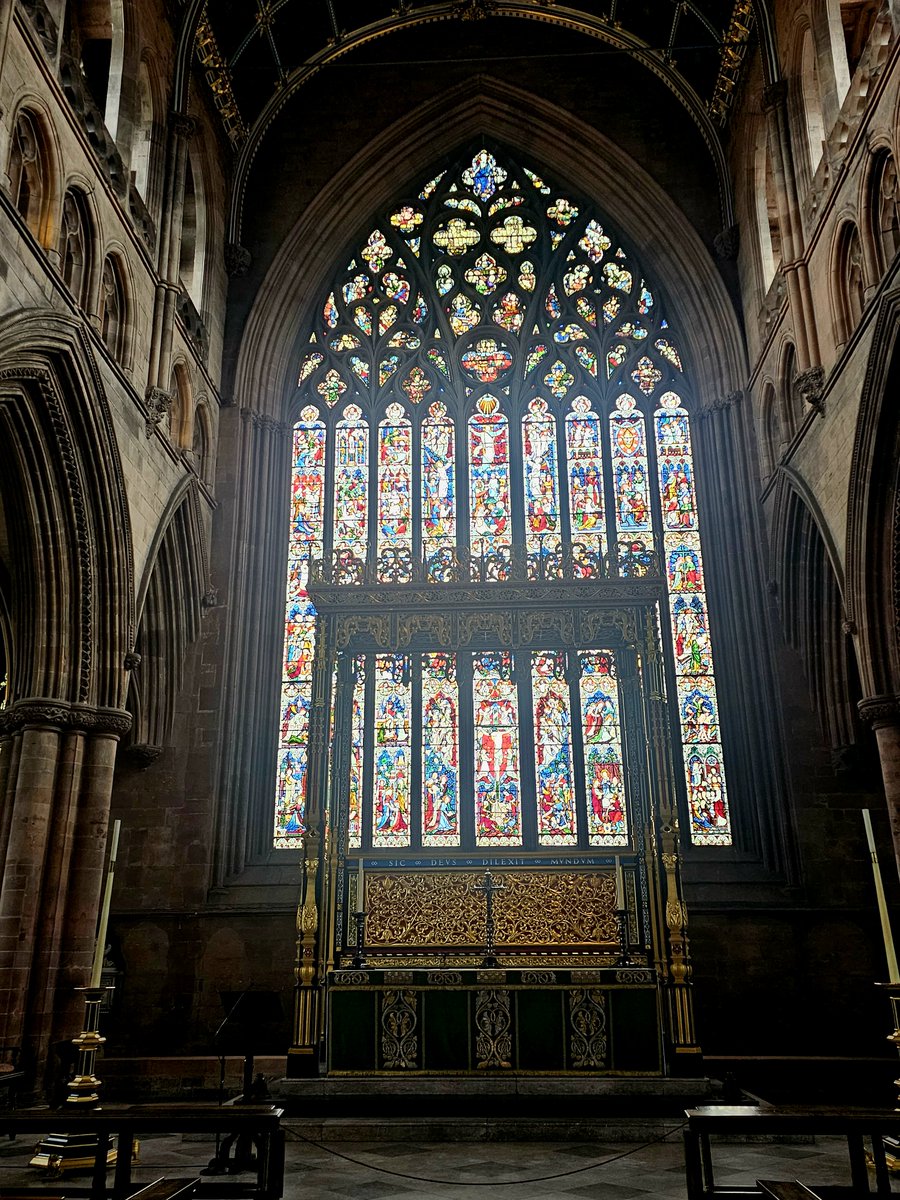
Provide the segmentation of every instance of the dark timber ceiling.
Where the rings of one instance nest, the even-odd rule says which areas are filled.
[[[610,55],[628,55],[683,94],[681,102],[703,107],[717,126],[725,123],[752,29],[752,0],[587,0],[571,5],[545,0],[309,0],[209,0],[198,31],[197,51],[232,143],[240,147],[260,120],[266,124],[271,109],[319,69],[348,55],[364,65],[396,66],[401,71],[405,63],[411,63],[409,40],[395,35],[440,22],[485,22],[492,32],[479,45],[471,68],[484,71],[521,53],[522,40],[512,27],[529,22],[540,39],[541,26],[553,25],[572,34],[569,50],[553,52],[565,67],[564,57],[596,58],[598,73]],[[522,60],[542,57],[539,39],[534,54],[522,54]],[[496,34],[498,25],[510,29],[509,36]],[[441,71],[442,59],[432,60],[435,72]]]

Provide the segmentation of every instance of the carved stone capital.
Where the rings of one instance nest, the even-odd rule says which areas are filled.
[[[127,749],[127,758],[132,765],[141,770],[147,769],[159,758],[163,751],[163,747],[147,743],[134,743]]]
[[[197,129],[198,123],[196,119],[188,114],[173,110],[171,116],[173,130],[176,136],[187,139],[193,137]]]
[[[241,418],[245,424],[250,424],[254,428],[280,436],[286,436],[290,431],[289,426],[269,414],[263,413],[244,407],[241,411]]]
[[[202,607],[209,609],[217,607],[219,602],[218,597],[218,589],[210,584],[201,600]]]
[[[226,244],[224,254],[225,265],[227,274],[231,277],[241,277],[247,274],[252,262],[252,256],[248,249],[237,243],[230,242]]]
[[[142,656],[138,653],[134,651],[129,651],[124,658],[124,668],[129,671],[137,669],[142,660]]]
[[[28,726],[50,727],[62,730],[81,730],[90,733],[124,735],[128,733],[132,724],[132,715],[124,710],[98,708],[41,698],[29,698],[18,702],[0,713],[0,734],[9,734]]]
[[[742,390],[738,389],[714,400],[702,411],[701,416],[705,420],[714,414],[729,411],[742,401],[744,394]]]
[[[900,724],[900,696],[886,694],[877,696],[865,698],[858,703],[858,709],[861,719],[876,729]]]
[[[795,376],[793,382],[794,388],[804,402],[808,404],[821,416],[825,416],[825,405],[823,397],[825,381],[825,369],[821,366],[813,366]]]
[[[767,112],[774,108],[784,104],[787,98],[787,92],[788,88],[786,79],[780,79],[763,88],[762,99],[763,110]]]
[[[732,261],[737,258],[740,242],[740,232],[738,224],[733,224],[720,232],[714,239],[714,247],[718,256],[723,259]]]
[[[145,398],[148,414],[145,426],[146,436],[149,438],[162,422],[170,410],[172,402],[172,395],[163,388],[152,386],[147,389]]]

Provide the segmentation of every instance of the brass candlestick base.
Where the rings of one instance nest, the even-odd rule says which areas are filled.
[[[99,1090],[102,1084],[95,1074],[96,1054],[105,1042],[99,1031],[100,1009],[108,988],[99,986],[75,989],[84,993],[85,1009],[83,1031],[72,1041],[79,1051],[75,1077],[68,1084],[69,1094],[61,1114],[61,1124],[65,1123],[65,1112],[99,1107]],[[49,1133],[42,1138],[29,1165],[44,1168],[56,1176],[68,1170],[84,1169],[94,1166],[98,1147],[98,1137],[92,1133]],[[111,1145],[107,1155],[107,1164],[115,1164],[118,1150]]]

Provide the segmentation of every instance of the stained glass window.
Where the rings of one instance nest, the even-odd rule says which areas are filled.
[[[690,364],[664,311],[666,301],[613,227],[584,200],[488,145],[480,145],[373,219],[314,303],[296,368],[300,417],[295,430],[275,819],[276,846],[297,846],[304,830],[316,617],[307,589],[311,559],[321,558],[330,584],[415,587],[445,606],[448,585],[514,584],[528,605],[530,588],[596,583],[598,597],[612,580],[659,576],[667,584],[666,679],[681,761],[690,835],[697,846],[732,842],[690,431]],[[404,643],[409,656],[353,651],[343,746],[350,763],[349,845],[362,848],[576,845],[612,848],[629,844],[617,662],[610,652],[575,642],[565,653],[534,640],[516,654],[477,642],[465,652],[442,638],[438,646]]]
[[[426,568],[426,578],[436,580],[447,578],[456,546],[456,487],[455,464],[455,430],[453,421],[448,418],[446,406],[441,402],[435,402],[430,408],[428,416],[422,423],[421,445],[422,467],[422,550]]]
[[[339,582],[358,582],[362,577],[362,568],[365,563],[368,539],[368,516],[369,428],[358,405],[350,404],[344,410],[343,419],[337,423],[334,474],[334,525],[333,544],[339,568]]]
[[[565,655],[560,651],[538,651],[531,655],[534,716],[535,777],[538,823],[538,840],[541,845],[573,845],[577,843],[577,825],[573,768],[572,733],[569,688],[566,678]]]
[[[316,614],[307,591],[310,559],[321,555],[324,528],[323,507],[325,488],[325,428],[315,407],[304,408],[293,432],[287,595],[282,681],[275,828],[275,846],[297,845],[304,831],[308,761],[307,746],[316,625]]]
[[[571,411],[566,418],[566,435],[573,570],[576,578],[598,578],[603,574],[607,543],[606,539],[603,470],[603,450],[600,418],[591,409],[589,400],[582,395],[572,401]]]
[[[522,422],[523,444],[523,465],[525,496],[525,529],[528,578],[533,579],[562,578],[560,518],[556,434],[556,423],[543,398],[530,401],[528,412]]]
[[[350,848],[359,848],[362,843],[362,807],[365,737],[366,658],[361,654],[353,660],[353,683],[350,724],[351,728],[351,739],[348,790],[348,844]]]
[[[726,844],[731,840],[709,625],[694,483],[694,469],[688,413],[675,392],[664,393],[655,414],[658,473],[663,525],[663,537],[681,733],[692,837],[696,844]]]
[[[401,583],[410,582],[412,574],[412,427],[400,404],[392,403],[387,408],[385,420],[379,424],[378,475],[378,528],[377,545],[379,581]]]
[[[619,700],[614,657],[607,651],[582,651],[580,655],[580,692],[589,842],[593,845],[626,845],[628,841]]]
[[[475,839],[478,846],[521,845],[522,828],[519,761],[519,730],[517,689],[513,676],[513,657],[508,651],[478,653],[473,656],[473,674],[475,783]]]
[[[484,395],[478,402],[477,411],[469,418],[469,466],[470,540],[473,557],[473,578],[483,580],[504,580],[508,578],[512,543],[508,420],[499,410],[498,400]]]
[[[411,735],[411,695],[409,661],[404,655],[377,655],[375,659],[374,770],[373,819],[372,846],[407,846],[410,841]]]
[[[433,653],[422,656],[422,842],[424,846],[458,846],[460,842],[459,815],[459,740],[458,711],[459,703],[455,654]]]

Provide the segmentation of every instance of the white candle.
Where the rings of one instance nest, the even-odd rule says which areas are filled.
[[[623,875],[621,864],[617,857],[615,865],[615,906],[618,911],[624,910],[625,906],[625,895]]]
[[[364,911],[364,868],[362,855],[359,857],[358,864],[357,893],[357,911]]]
[[[121,821],[117,819],[114,823],[111,842],[109,863],[91,975],[90,986],[97,989],[100,985],[102,968],[107,933],[112,891]]]
[[[867,841],[871,859],[877,900],[886,955],[890,983],[900,983],[900,970],[898,966],[880,869],[874,839],[870,813],[867,809],[862,812]]]

